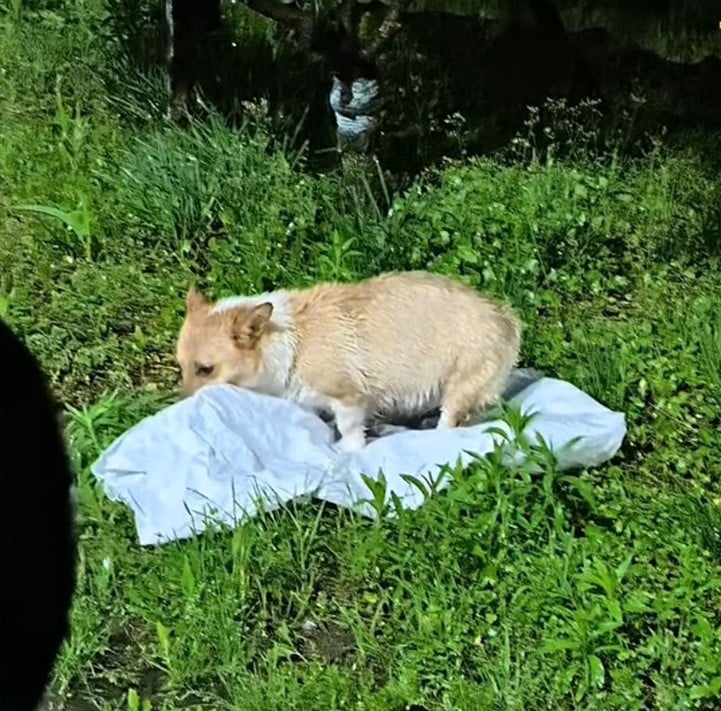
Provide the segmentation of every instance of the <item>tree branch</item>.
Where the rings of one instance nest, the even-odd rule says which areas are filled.
[[[354,0],[343,0],[338,10],[338,13],[342,23],[349,32],[353,32],[354,26],[354,22],[357,10],[358,3]]]
[[[277,0],[243,0],[246,7],[280,24],[290,28],[312,40],[319,20],[337,18],[347,35],[357,40],[357,34],[362,16],[367,13],[375,14],[383,11],[384,16],[378,29],[376,38],[361,54],[367,61],[374,62],[378,54],[382,52],[402,27],[401,20],[413,0],[393,0],[389,7],[380,0],[373,0],[367,3],[360,3],[355,0],[343,0],[338,8],[328,14],[317,16],[312,12],[306,12],[293,5],[286,4]]]
[[[305,12],[296,7],[284,4],[276,0],[244,0],[244,4],[252,10],[278,23],[299,31],[309,34],[313,25],[314,17],[312,13]]]
[[[377,31],[377,38],[369,47],[365,52],[367,58],[374,59],[396,35],[402,27],[401,20],[412,0],[394,0],[387,12]]]

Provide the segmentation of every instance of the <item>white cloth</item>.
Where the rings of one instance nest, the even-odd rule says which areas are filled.
[[[258,511],[259,496],[266,511],[298,497],[311,496],[345,507],[354,507],[364,515],[374,517],[374,510],[366,501],[372,497],[360,474],[376,477],[381,469],[387,481],[387,496],[393,491],[407,508],[418,508],[424,501],[422,493],[402,477],[404,473],[421,479],[439,475],[439,465],[471,462],[471,452],[481,455],[492,451],[499,436],[487,431],[497,427],[510,434],[510,427],[500,419],[462,428],[397,431],[372,441],[362,450],[348,455],[334,446],[334,430],[320,418],[291,402],[226,385],[204,387],[192,397],[174,404],[139,422],[114,442],[92,466],[92,472],[103,485],[107,497],[127,504],[133,510],[140,545],[150,545],[186,538],[201,532],[213,520],[230,526]],[[620,447],[626,432],[625,415],[611,411],[566,381],[542,377],[510,398],[526,413],[537,411],[524,433],[533,442],[538,433],[554,451],[560,469],[595,466],[613,457]]]

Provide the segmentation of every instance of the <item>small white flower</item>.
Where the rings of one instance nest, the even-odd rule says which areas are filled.
[[[318,631],[318,624],[311,620],[306,620],[302,626],[303,631],[308,634]]]

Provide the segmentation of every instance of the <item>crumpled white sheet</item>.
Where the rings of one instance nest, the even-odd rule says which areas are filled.
[[[481,456],[493,450],[500,437],[487,431],[497,427],[510,434],[510,427],[500,419],[462,428],[395,431],[372,441],[361,451],[348,455],[334,447],[335,431],[319,417],[290,402],[227,385],[204,387],[192,397],[174,404],[145,419],[119,437],[92,466],[92,472],[102,483],[107,497],[128,504],[134,515],[140,545],[164,543],[197,535],[213,521],[231,525],[258,512],[258,501],[266,512],[300,496],[311,496],[345,507],[355,507],[361,514],[373,517],[376,513],[367,501],[372,496],[360,474],[376,477],[381,469],[387,481],[387,496],[393,491],[408,509],[418,508],[425,500],[421,492],[401,476],[407,474],[420,478],[437,475],[442,464],[470,463],[472,452]],[[566,381],[542,377],[511,397],[524,413],[537,412],[524,433],[533,441],[538,433],[553,450],[560,469],[597,466],[615,455],[627,433],[624,414],[612,411]]]

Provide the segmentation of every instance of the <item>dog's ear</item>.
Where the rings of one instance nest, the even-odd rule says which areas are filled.
[[[236,309],[233,315],[232,326],[232,336],[237,345],[244,347],[249,347],[253,345],[263,333],[273,313],[273,305],[269,302],[263,302],[249,311],[245,309]]]
[[[194,287],[190,287],[186,296],[186,306],[188,312],[193,312],[207,305],[208,303],[204,296]]]

